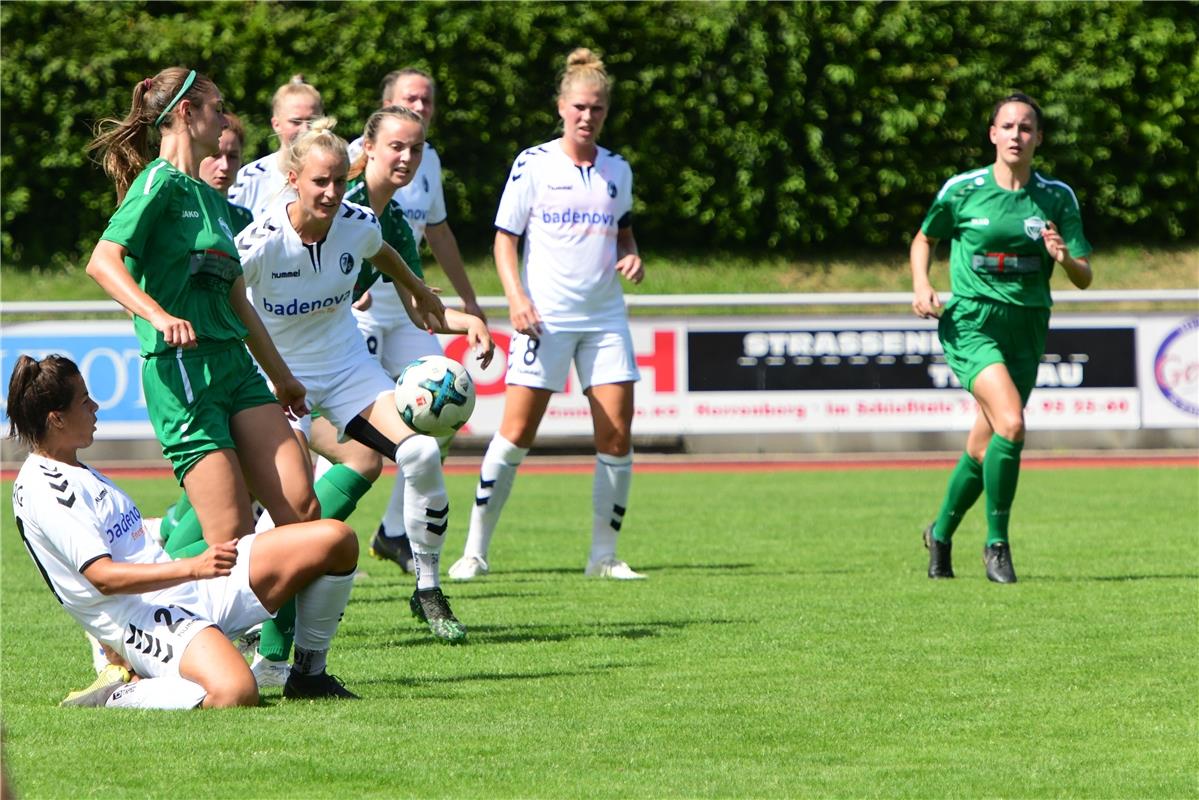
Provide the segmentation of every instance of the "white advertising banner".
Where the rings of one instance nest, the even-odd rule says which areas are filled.
[[[631,328],[641,380],[636,389],[635,434],[653,436],[718,433],[922,431],[967,431],[976,413],[973,399],[960,387],[944,361],[934,323],[903,315],[846,317],[634,318]],[[1046,350],[1026,413],[1030,430],[1104,430],[1161,427],[1184,428],[1199,425],[1199,318],[1176,315],[1055,315]],[[152,438],[140,385],[140,359],[130,323],[123,321],[35,322],[2,326],[0,369],[8,376],[18,354],[64,353],[77,360],[101,409],[98,436],[105,438]],[[467,364],[479,390],[476,410],[464,434],[487,438],[498,428],[502,415],[509,328],[496,326],[497,352],[493,365],[483,371],[469,358],[463,336],[442,336],[447,354]],[[573,375],[565,392],[553,398],[539,431],[547,437],[591,437],[590,406]]]
[[[1199,426],[1199,317],[1167,316],[1146,316],[1141,319],[1138,328],[1138,378],[1144,394],[1142,426],[1148,428],[1185,428]]]

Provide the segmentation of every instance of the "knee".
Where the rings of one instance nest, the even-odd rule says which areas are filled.
[[[245,675],[233,676],[228,676],[213,685],[205,687],[207,693],[201,707],[210,708],[252,707],[259,705],[260,699],[257,684],[251,672],[247,669]]]
[[[374,483],[382,473],[382,456],[374,451],[364,448],[360,450],[355,448],[354,453],[346,458],[342,463],[360,475],[368,481]]]
[[[627,455],[631,450],[631,432],[628,426],[620,426],[596,435],[595,444],[597,452],[605,455],[621,457]]]
[[[397,450],[396,458],[398,466],[406,477],[414,475],[426,474],[432,470],[441,470],[441,457],[440,448],[437,440],[429,436],[417,435],[403,441]]]
[[[357,536],[351,528],[344,523],[334,520],[323,520],[327,525],[326,532],[327,552],[326,571],[333,572],[348,572],[356,568],[359,555],[359,544]]]
[[[1023,441],[1025,434],[1025,424],[1022,409],[1017,411],[1001,415],[993,421],[993,429],[995,433],[1010,441]]]

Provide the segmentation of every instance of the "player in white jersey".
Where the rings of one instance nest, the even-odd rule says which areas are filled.
[[[98,405],[91,398],[76,365],[64,356],[50,355],[40,361],[21,354],[10,379],[7,406],[11,432],[31,450],[12,487],[18,533],[56,600],[87,632],[119,654],[141,680],[134,683],[112,682],[70,699],[70,704],[166,708],[249,706],[259,703],[257,683],[245,661],[228,638],[270,617],[292,596],[298,599],[297,659],[284,690],[284,697],[356,697],[326,671],[327,652],[350,594],[358,553],[357,537],[344,524],[328,520],[302,523],[213,545],[201,556],[173,561],[147,534],[140,511],[116,485],[78,459],[78,452],[93,443]]]
[[[591,407],[597,453],[593,490],[592,547],[585,575],[629,580],[644,577],[616,557],[616,542],[626,509],[632,472],[631,424],[633,415],[633,384],[639,378],[619,278],[639,283],[645,275],[631,226],[632,176],[626,161],[596,144],[608,109],[609,82],[601,60],[583,47],[570,54],[559,88],[558,111],[564,125],[563,137],[523,151],[514,162],[496,216],[495,256],[515,333],[510,346],[503,420],[484,457],[464,556],[449,569],[450,578],[465,580],[487,573],[489,542],[519,466],[532,444],[552,393],[564,390],[572,360]],[[523,276],[517,270],[517,243],[525,236]]]
[[[437,442],[416,434],[402,422],[393,399],[394,382],[367,350],[350,310],[354,285],[364,260],[393,279],[413,322],[426,330],[465,333],[482,353],[491,350],[490,337],[481,321],[463,314],[462,328],[448,326],[437,296],[415,276],[385,239],[373,210],[343,201],[349,166],[345,142],[328,130],[332,121],[319,120],[293,143],[289,156],[289,181],[297,200],[276,207],[237,238],[250,298],[284,359],[296,374],[305,376],[309,403],[345,438],[351,438],[396,462],[406,482],[405,524],[410,537],[430,545],[444,536],[447,526],[448,505]],[[445,627],[448,640],[462,639],[466,629],[455,619],[437,583],[437,548],[428,547],[435,555],[425,564],[418,563],[418,587],[410,603],[435,631]],[[308,437],[307,419],[294,424],[306,446]]]
[[[440,156],[430,143],[426,141],[415,174],[395,191],[394,199],[399,205],[419,247],[422,237],[426,238],[435,257],[462,300],[464,312],[486,321],[486,316],[479,305],[448,220],[442,182]],[[355,308],[355,316],[363,336],[388,373],[396,379],[405,365],[422,356],[443,353],[440,344],[435,338],[420,335],[410,324],[394,293],[376,291],[365,296]],[[423,119],[426,129],[431,126],[435,112],[435,82],[430,74],[413,66],[388,73],[382,83],[382,107],[398,106],[413,111]],[[410,542],[404,531],[404,487],[401,479],[394,486],[388,506],[372,541],[370,551],[372,555],[394,561],[410,573],[414,568],[414,558]],[[361,137],[349,146],[355,159],[363,146]],[[451,436],[441,441],[443,455],[447,452]]]
[[[281,199],[287,188],[287,173],[285,167],[287,152],[295,138],[308,129],[313,120],[324,115],[320,93],[303,79],[303,75],[297,75],[276,91],[273,99],[271,125],[279,140],[279,146],[277,151],[245,165],[238,171],[236,181],[228,193],[229,201],[250,211],[254,219],[262,216],[270,207]]]

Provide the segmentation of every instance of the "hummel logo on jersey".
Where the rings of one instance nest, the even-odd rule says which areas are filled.
[[[186,209],[181,212],[181,218],[186,219],[192,218],[197,219],[201,216],[199,211],[195,210],[190,210]]]
[[[300,277],[301,273],[300,269],[281,272],[272,272],[271,275],[272,279],[279,279]]]
[[[96,503],[102,502],[108,494],[108,489],[104,489],[96,496]]]
[[[354,270],[354,260],[353,255],[347,252],[343,252],[340,257],[339,264],[340,268],[344,274],[348,275]]]
[[[527,160],[518,160],[516,163],[516,167],[519,168],[523,168],[527,162]]]
[[[551,185],[546,188],[555,191],[569,191],[572,187],[569,185],[563,185],[555,186]]]

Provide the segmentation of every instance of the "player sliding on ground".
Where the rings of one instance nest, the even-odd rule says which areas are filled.
[[[992,582],[1016,582],[1008,538],[1010,511],[1015,496],[1025,433],[1024,408],[1035,385],[1039,363],[1044,351],[1051,309],[1050,278],[1056,265],[1061,265],[1071,283],[1084,290],[1091,283],[1090,246],[1083,233],[1077,198],[1069,185],[1032,170],[1032,161],[1043,135],[1042,111],[1029,96],[1018,93],[1002,98],[993,109],[989,133],[997,155],[992,165],[957,175],[943,185],[910,247],[910,262],[914,290],[913,311],[923,318],[939,317],[938,331],[948,365],[980,406],[962,458],[952,474],[939,515],[924,531],[924,542],[929,551],[929,578],[952,578],[951,538],[966,512],[985,490],[988,534],[983,554],[986,575]],[[952,240],[949,269],[954,297],[942,308],[928,275],[935,242],[944,237]]]
[[[141,514],[130,498],[105,477],[78,460],[78,452],[93,443],[97,408],[74,362],[54,354],[40,361],[21,355],[10,379],[7,408],[11,433],[31,449],[12,488],[18,532],[53,595],[89,634],[115,651],[131,670],[109,670],[87,690],[71,695],[64,704],[160,708],[252,706],[259,703],[258,687],[250,668],[229,638],[270,617],[292,596],[297,600],[296,660],[283,691],[286,698],[356,698],[326,668],[327,653],[349,597],[358,555],[357,538],[345,524],[330,520],[307,522],[211,545],[203,555],[173,561],[145,532]]]

